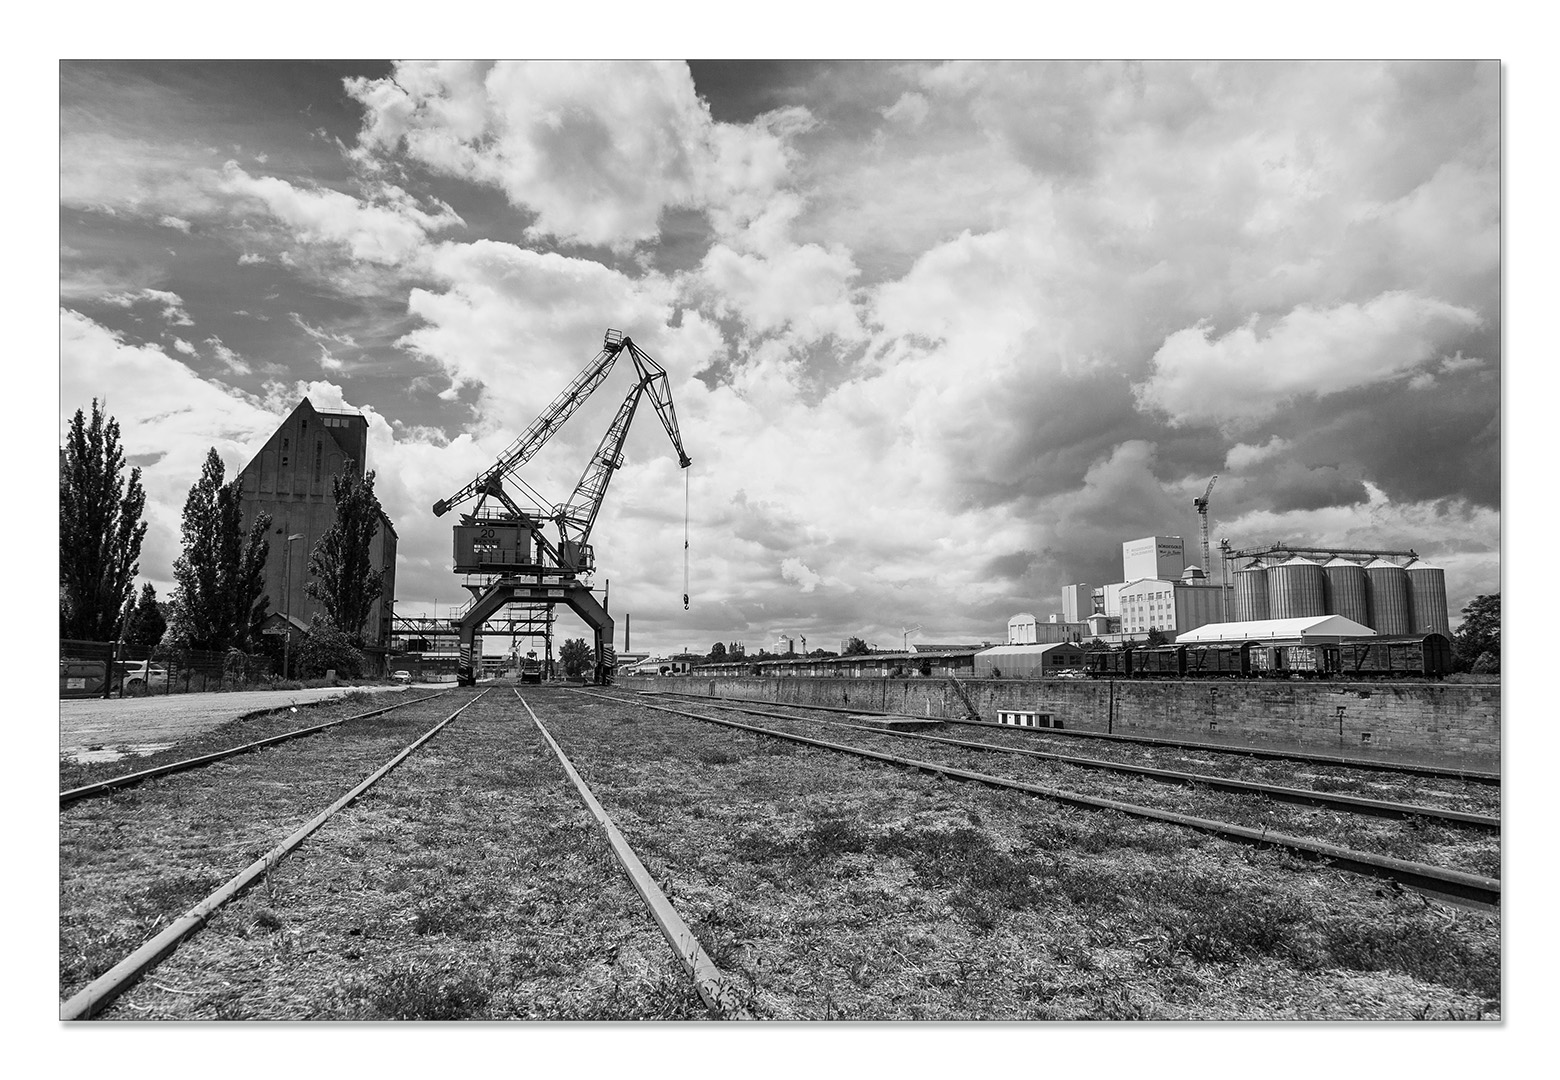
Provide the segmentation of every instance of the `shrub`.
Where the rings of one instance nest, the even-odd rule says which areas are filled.
[[[351,645],[344,633],[316,615],[309,632],[294,652],[294,675],[305,677],[321,675],[328,670],[335,670],[340,677],[359,678],[369,667],[368,658]]]

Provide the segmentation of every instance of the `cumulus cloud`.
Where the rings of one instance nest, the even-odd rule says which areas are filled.
[[[823,578],[806,565],[801,559],[794,557],[789,557],[781,561],[780,570],[783,579],[796,584],[802,593],[810,593],[823,582]]]
[[[221,361],[229,373],[237,375],[247,375],[252,374],[253,369],[242,357],[222,342],[220,338],[214,336],[206,339],[205,344],[210,348],[217,359]]]
[[[231,160],[222,169],[217,189],[225,194],[253,202],[288,227],[299,240],[308,243],[343,244],[354,259],[391,267],[409,261],[425,243],[427,235],[462,223],[460,217],[446,205],[436,205],[432,211],[425,210],[398,187],[385,185],[373,202],[365,202],[344,193],[328,189],[304,189],[280,178],[252,176]]]
[[[1264,331],[1257,317],[1217,338],[1207,323],[1173,332],[1154,355],[1149,378],[1133,387],[1139,406],[1165,413],[1173,425],[1210,422],[1238,426],[1265,418],[1298,394],[1329,394],[1400,377],[1432,358],[1455,339],[1482,324],[1473,310],[1407,292],[1388,292],[1362,303],[1346,303],[1322,310],[1305,304],[1294,309]]]
[[[399,64],[393,79],[348,79],[346,91],[366,108],[357,157],[370,167],[396,150],[437,171],[501,189],[513,204],[537,215],[527,235],[624,249],[657,236],[661,214],[669,208],[719,204],[724,210],[769,192],[785,166],[784,137],[805,127],[805,114],[792,110],[744,132],[731,125],[716,125],[696,93],[685,65],[664,63],[504,63],[495,65],[441,62]]]
[[[1270,438],[1267,443],[1259,445],[1238,443],[1230,448],[1225,457],[1225,468],[1234,471],[1243,470],[1288,452],[1294,444],[1276,435]]]
[[[930,108],[926,95],[913,91],[907,91],[890,106],[882,110],[882,115],[888,120],[907,124],[913,128],[926,121]]]
[[[173,292],[149,288],[144,288],[137,291],[112,293],[98,297],[101,301],[115,306],[128,308],[144,301],[160,305],[163,318],[173,326],[193,326],[193,321],[185,310],[183,298]]]
[[[302,392],[326,403],[376,393],[370,451],[402,539],[402,597],[451,600],[447,526],[426,509],[479,472],[592,356],[607,325],[628,331],[667,367],[689,454],[691,612],[682,612],[682,477],[658,424],[642,411],[598,524],[617,610],[634,612],[635,645],[701,647],[786,626],[814,646],[851,633],[897,645],[901,626],[926,623],[928,640],[997,637],[1014,610],[1054,611],[1062,582],[1115,580],[1123,540],[1156,532],[1197,536],[1191,500],[1216,471],[1215,523],[1236,542],[1419,543],[1475,592],[1499,588],[1499,65],[1288,64],[860,65],[797,81],[785,107],[736,123],[715,122],[684,68],[666,65],[403,64],[391,78],[350,80],[351,181],[238,165],[193,144],[173,151],[133,141],[62,142],[62,198],[147,225],[171,216],[233,243],[254,317],[298,312],[239,330],[207,323],[206,295],[150,266],[112,286],[71,264],[68,286],[95,297],[161,285],[201,299],[201,326],[260,358],[246,331],[294,331],[333,379],[225,396],[271,415],[289,410]],[[553,499],[570,489],[625,387],[619,370],[527,476]],[[302,279],[360,307],[341,319],[286,291]],[[121,340],[106,355],[161,356]],[[270,370],[223,376],[252,389]]]

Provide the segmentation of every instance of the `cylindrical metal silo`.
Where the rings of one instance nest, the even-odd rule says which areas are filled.
[[[1370,624],[1381,636],[1402,636],[1412,633],[1412,618],[1409,595],[1409,579],[1403,567],[1379,558],[1365,566],[1365,570],[1370,589],[1370,611],[1374,621]]]
[[[1368,582],[1364,568],[1361,564],[1336,556],[1323,566],[1326,588],[1326,614],[1342,616],[1367,627],[1371,625],[1370,619]]]
[[[1283,619],[1322,616],[1326,614],[1324,596],[1324,576],[1321,565],[1311,560],[1297,556],[1268,569],[1268,587],[1270,615],[1274,619]]]
[[[1255,560],[1247,566],[1234,572],[1234,621],[1250,621],[1265,620],[1269,618],[1269,600],[1265,564],[1260,560]]]
[[[1409,584],[1408,594],[1411,619],[1411,633],[1416,635],[1435,633],[1450,636],[1444,570],[1415,559],[1404,568]]]

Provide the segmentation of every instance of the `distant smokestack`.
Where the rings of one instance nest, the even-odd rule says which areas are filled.
[[[631,652],[631,614],[625,614],[625,641],[624,652]]]

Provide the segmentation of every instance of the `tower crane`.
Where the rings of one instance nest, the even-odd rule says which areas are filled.
[[[1209,561],[1210,557],[1208,516],[1209,498],[1219,475],[1214,473],[1201,498],[1194,498],[1194,507],[1200,518],[1201,527],[1202,565],[1205,576],[1209,573],[1210,567]]]
[[[582,580],[596,569],[590,535],[613,473],[623,465],[623,445],[640,400],[648,395],[676,450],[681,469],[692,465],[683,447],[665,370],[617,329],[607,330],[601,351],[503,452],[495,464],[431,509],[439,517],[476,495],[478,502],[454,528],[454,571],[483,576],[481,584],[466,584],[474,599],[459,623],[460,659],[456,678],[460,685],[474,685],[476,672],[475,641],[482,625],[496,611],[512,604],[550,607],[563,602],[591,626],[595,634],[597,682],[611,681],[613,620]],[[569,499],[550,507],[517,473],[606,378],[619,356],[628,353],[637,376]],[[523,509],[506,488],[505,480],[514,482],[541,505]],[[542,526],[550,523],[558,530],[556,543],[543,534]]]

